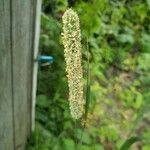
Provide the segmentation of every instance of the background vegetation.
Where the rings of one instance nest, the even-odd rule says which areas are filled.
[[[126,140],[126,146],[123,150],[127,150],[128,145],[134,141],[133,137],[138,137],[143,139],[131,146],[131,150],[150,150],[150,130],[149,126],[150,122],[149,112],[150,106],[150,24],[150,0],[67,0],[44,0],[42,8],[41,23],[40,53],[54,56],[54,63],[47,67],[39,67],[36,113],[36,129],[27,147],[28,150],[75,150],[77,144],[82,140],[82,144],[79,150],[118,150]],[[86,129],[84,130],[82,139],[81,139],[82,129],[81,120],[77,124],[70,116],[68,104],[68,90],[66,78],[63,48],[61,39],[62,25],[61,16],[68,7],[71,7],[78,12],[81,24],[83,49],[82,50],[85,79],[86,77],[87,49],[87,37],[90,53],[91,90],[90,99],[90,106]]]

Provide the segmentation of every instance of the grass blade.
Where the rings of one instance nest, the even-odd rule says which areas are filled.
[[[85,123],[87,118],[89,108],[90,100],[90,67],[89,56],[89,52],[88,39],[87,40],[87,55],[88,53],[87,58],[88,58],[87,63],[87,76],[86,89],[86,99],[85,112]]]
[[[137,142],[142,140],[142,138],[137,136],[134,136],[126,140],[122,146],[121,146],[120,150],[129,150],[129,149],[131,146],[132,145]]]

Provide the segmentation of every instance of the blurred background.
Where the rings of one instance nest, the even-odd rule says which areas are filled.
[[[128,150],[131,144],[130,150],[150,150],[150,82],[150,0],[43,0],[41,19],[40,53],[46,55],[52,55],[54,58],[54,63],[48,66],[43,67],[39,67],[36,111],[36,129],[28,143],[27,150],[77,150],[77,144],[81,144],[78,149],[83,150]],[[65,69],[64,50],[61,37],[62,27],[62,16],[65,11],[69,7],[73,8],[79,14],[82,36],[82,45],[83,63],[84,77],[86,81],[87,61],[87,45],[88,43],[90,54],[91,89],[90,96],[90,106],[87,121],[87,126],[83,132],[82,120],[75,122],[70,115],[68,103],[68,89]],[[124,149],[119,148],[124,144]]]

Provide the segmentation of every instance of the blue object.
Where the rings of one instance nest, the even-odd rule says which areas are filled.
[[[41,55],[37,57],[37,61],[41,63],[46,63],[46,62],[50,64],[53,63],[54,59],[52,56],[42,55]]]

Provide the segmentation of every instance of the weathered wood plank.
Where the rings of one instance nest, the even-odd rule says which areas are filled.
[[[40,24],[40,16],[41,0],[24,0],[26,1],[18,0],[1,0],[0,3],[0,150],[23,150],[28,136],[31,131],[31,121],[34,125],[34,118],[36,90],[37,70],[37,63],[34,63],[34,59],[37,57],[38,51],[39,34]]]
[[[0,0],[0,150],[14,150],[13,128],[13,119],[12,100],[12,91],[11,72],[11,46],[10,37],[11,39],[10,30],[10,1],[8,0]]]
[[[33,24],[31,23],[31,19],[33,19],[32,12],[32,5],[33,0],[11,0],[12,2],[12,51],[13,55],[12,59],[13,65],[13,81],[14,105],[15,129],[14,127],[15,137],[15,150],[23,150],[28,136],[29,130],[30,119],[29,117],[31,110],[30,111],[31,95],[31,88],[32,82],[31,84],[32,58],[32,46],[33,42],[32,33]]]
[[[32,76],[33,60],[33,49],[34,41],[33,43],[34,39],[33,41],[34,37],[34,31],[35,15],[35,1],[37,0],[31,0],[30,3],[31,3],[30,6],[31,4],[30,9],[30,40],[31,38],[29,45],[30,43],[31,49],[30,47],[31,51],[30,55],[28,59],[30,59],[29,68],[30,68],[32,69],[28,69],[28,84],[29,82],[28,87],[28,126],[27,124],[28,128],[28,138],[30,137],[31,133],[31,128],[32,128],[31,126],[32,122],[31,122],[32,104]]]
[[[34,39],[34,45],[33,50],[34,48],[33,56],[33,60],[37,60],[36,59],[38,55],[39,42],[40,30],[40,26],[41,12],[41,8],[42,0],[38,0],[36,1],[35,18],[35,24]],[[31,112],[32,117],[31,115],[32,121],[32,131],[34,130],[35,126],[35,110],[36,98],[37,82],[38,65],[38,62],[34,61],[33,64],[33,69],[32,84],[32,114]]]

